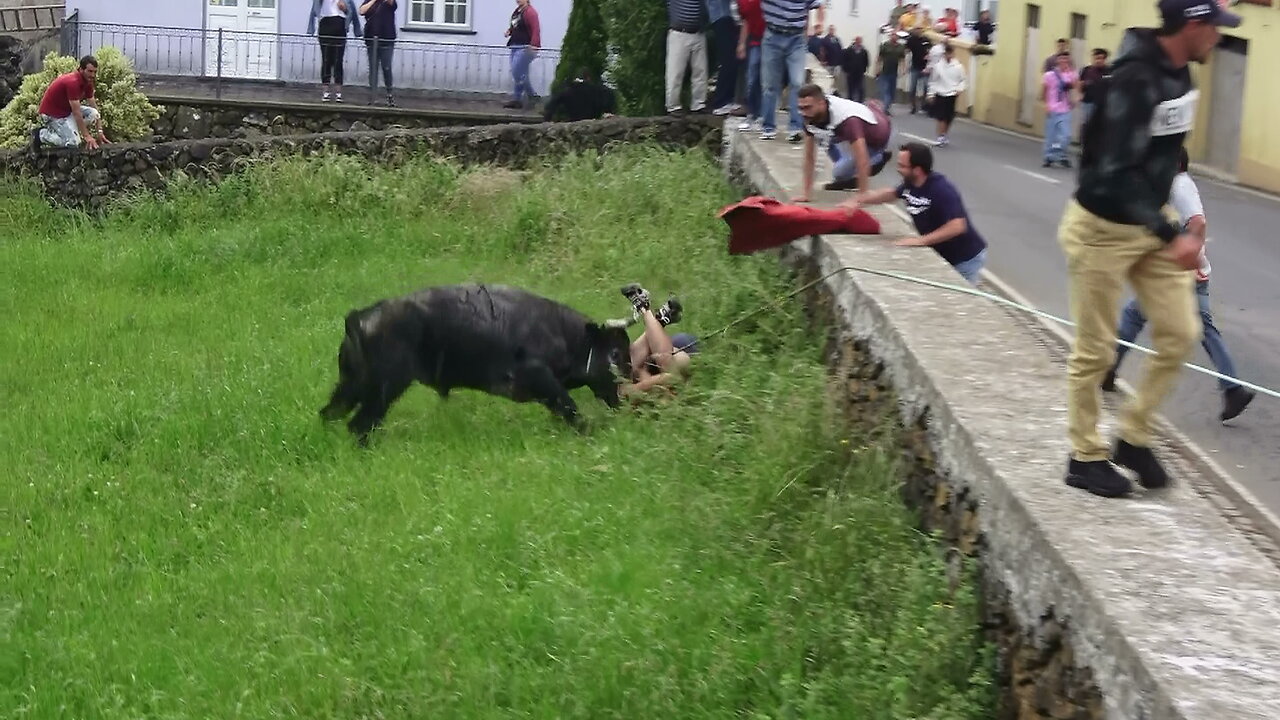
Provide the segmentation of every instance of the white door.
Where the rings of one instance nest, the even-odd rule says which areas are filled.
[[[1212,77],[1210,113],[1205,161],[1210,166],[1233,174],[1237,172],[1240,154],[1245,80],[1248,56],[1248,42],[1238,38],[1226,36],[1215,52],[1210,64]]]
[[[1043,59],[1039,57],[1039,44],[1038,40],[1040,20],[1040,9],[1038,5],[1028,4],[1027,8],[1021,94],[1017,122],[1032,126],[1037,105],[1043,72]]]
[[[219,71],[218,56],[219,30],[222,31],[221,73],[223,77],[273,79],[277,78],[278,37],[278,0],[206,0],[206,75],[216,75]]]

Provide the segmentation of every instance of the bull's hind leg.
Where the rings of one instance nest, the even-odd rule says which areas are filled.
[[[526,397],[537,400],[576,429],[583,430],[584,426],[575,403],[563,385],[548,367],[540,363],[529,363],[518,367],[514,375],[515,397]]]

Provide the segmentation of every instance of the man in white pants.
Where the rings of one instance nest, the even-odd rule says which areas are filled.
[[[704,28],[706,16],[703,0],[667,0],[669,28],[667,33],[665,99],[665,108],[668,114],[682,111],[680,96],[686,67],[692,66],[691,90],[691,112],[700,112],[705,108],[707,91],[708,65]]]
[[[88,149],[96,149],[100,143],[107,143],[100,114],[97,109],[94,94],[98,62],[93,56],[89,55],[81,59],[78,70],[63,75],[54,80],[45,91],[38,109],[40,125],[32,130],[32,148],[37,148],[42,144],[58,147],[79,147],[83,139]],[[91,125],[96,129],[96,138],[90,130]]]

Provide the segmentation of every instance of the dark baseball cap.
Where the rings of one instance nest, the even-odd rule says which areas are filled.
[[[1166,26],[1179,26],[1191,21],[1201,21],[1218,26],[1234,28],[1239,27],[1242,22],[1242,17],[1225,9],[1228,0],[1159,0],[1158,9]]]

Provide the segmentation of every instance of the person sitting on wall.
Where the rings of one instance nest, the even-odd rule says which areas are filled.
[[[80,61],[78,70],[60,76],[53,81],[45,91],[38,109],[39,125],[32,130],[32,149],[38,149],[42,144],[58,147],[80,147],[82,137],[88,149],[97,149],[99,144],[110,144],[105,135],[101,114],[97,109],[94,93],[98,62],[92,55],[86,55]],[[96,130],[96,139],[89,129],[92,124]]]
[[[582,67],[574,78],[564,84],[548,101],[544,109],[544,118],[550,122],[566,116],[569,121],[575,121],[610,117],[616,113],[616,97],[612,89],[597,81],[588,68]]]

